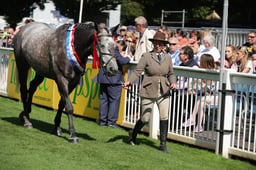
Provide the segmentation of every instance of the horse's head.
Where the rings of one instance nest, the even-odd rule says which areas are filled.
[[[98,26],[94,26],[96,27],[97,37],[97,50],[100,62],[100,64],[104,71],[108,76],[112,76],[115,75],[118,69],[118,67],[115,56],[114,52],[115,50],[116,44],[113,38],[113,32],[116,31],[119,25],[116,26],[110,30],[109,30],[105,28],[98,28]]]

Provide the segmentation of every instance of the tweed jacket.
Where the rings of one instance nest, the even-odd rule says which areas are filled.
[[[159,82],[164,94],[166,94],[170,88],[169,85],[173,83],[176,83],[176,78],[174,74],[173,68],[172,61],[171,57],[167,54],[165,53],[161,54],[162,58],[160,63],[158,59],[155,52],[147,52],[149,53],[144,53],[138,63],[135,70],[132,73],[128,79],[129,83],[134,83],[143,72],[144,72],[144,76],[141,87],[140,91],[140,95],[141,97],[150,98],[158,98]],[[169,82],[170,84],[167,83]]]
[[[153,38],[154,35],[152,31],[147,28],[143,33],[142,37],[139,39],[138,40],[136,46],[134,57],[135,61],[139,61],[143,53],[152,51],[153,50],[153,46],[152,42],[147,39]]]

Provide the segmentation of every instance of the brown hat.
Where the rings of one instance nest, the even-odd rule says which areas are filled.
[[[153,42],[154,41],[159,41],[167,44],[168,43],[170,42],[166,41],[165,34],[159,31],[157,31],[154,36],[152,40],[152,38],[148,39]]]

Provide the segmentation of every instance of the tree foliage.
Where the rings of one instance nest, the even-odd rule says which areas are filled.
[[[88,21],[88,20],[97,22],[101,22],[106,18],[106,14],[103,12],[106,10],[111,10],[116,9],[117,5],[121,3],[121,0],[84,0],[83,3],[83,10],[82,21]],[[76,21],[74,22],[78,22],[80,9],[80,0],[64,0],[66,1],[60,0],[52,0],[56,6],[56,9],[60,11],[62,15],[66,16],[67,17],[72,18]]]
[[[43,10],[45,6],[43,5],[48,1],[46,0],[6,0],[1,2],[0,15],[3,15],[7,22],[8,24],[9,22],[10,26],[15,28],[16,24],[22,20],[22,18],[30,16],[33,9],[34,9],[35,5],[38,5],[40,9],[42,9]]]
[[[185,26],[189,26],[189,24],[194,24],[200,21],[204,21],[206,16],[210,14],[214,9],[222,18],[223,8],[223,0],[170,0],[172,1],[164,0],[91,0],[84,0],[82,21],[92,20],[97,22],[103,21],[107,18],[107,14],[103,11],[108,10],[115,9],[118,4],[122,4],[121,17],[121,23],[127,25],[134,24],[134,17],[141,15],[147,18],[149,25],[160,25],[161,21],[161,10],[174,11],[180,11],[185,8],[186,12],[186,20]],[[32,10],[35,4],[39,6],[42,10],[44,7],[44,3],[51,0],[6,0],[1,2],[0,15],[4,15],[8,23],[13,26],[22,20],[22,18],[30,16]],[[228,15],[229,26],[244,27],[256,27],[256,23],[252,21],[256,18],[256,14],[254,11],[254,0],[247,0],[246,2],[239,0],[229,0],[229,17]],[[77,22],[78,22],[80,6],[80,0],[52,0],[61,14],[67,17],[72,18]],[[223,23],[219,20],[219,24]]]

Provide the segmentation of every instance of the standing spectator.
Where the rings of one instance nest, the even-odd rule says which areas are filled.
[[[169,30],[167,26],[163,25],[161,26],[159,26],[161,27],[157,30],[164,33],[166,37],[166,41],[167,40],[171,37],[173,37],[173,33],[170,29]]]
[[[12,41],[14,33],[14,29],[8,26],[7,25],[4,29],[4,33],[2,35],[2,40],[3,38],[2,43],[3,47],[8,47],[6,48],[12,47]]]
[[[142,56],[143,53],[152,51],[153,50],[153,46],[151,41],[148,40],[148,39],[153,37],[153,32],[148,29],[148,24],[146,18],[142,17],[144,16],[140,16],[136,18],[135,19],[136,30],[139,32],[139,37],[137,41],[134,57],[136,61],[139,61]]]
[[[255,44],[256,46],[256,32],[255,31],[251,31],[248,35],[248,38],[246,43],[242,45],[247,47],[248,55],[248,56],[252,56],[250,55],[254,52],[256,52],[253,47]]]
[[[204,35],[203,41],[203,45],[204,43],[205,48],[206,49],[202,50],[201,54],[210,54],[214,57],[214,61],[218,61],[220,58],[220,53],[218,49],[216,48],[215,43],[215,39],[213,35],[209,34],[208,33],[205,37]]]
[[[35,21],[31,18],[24,18],[23,21],[24,22],[20,25],[16,27],[14,34],[14,36],[27,24]]]
[[[156,102],[159,110],[160,116],[160,147],[159,149],[167,153],[168,153],[166,143],[168,128],[169,96],[169,92],[170,88],[176,89],[177,87],[171,59],[163,50],[167,43],[169,42],[165,40],[165,34],[158,31],[150,41],[152,41],[154,46],[154,50],[150,52],[144,53],[138,64],[136,68],[133,72],[128,80],[124,84],[124,88],[128,88],[129,85],[137,80],[140,75],[144,72],[144,76],[141,87],[140,94],[142,102],[142,116],[137,122],[133,130],[129,131],[129,141],[131,145],[135,145],[136,141],[136,137],[139,132],[147,122],[149,122],[151,112],[152,112],[154,102]]]
[[[171,57],[173,65],[176,66],[180,65],[180,61],[179,54],[180,53],[179,48],[179,40],[175,37],[171,37],[169,40],[169,53],[168,53]]]
[[[134,56],[136,46],[136,42],[137,40],[135,35],[134,32],[130,31],[127,31],[125,37],[126,47],[127,45],[126,51],[126,55],[132,48],[132,51],[134,51],[132,56]]]
[[[197,90],[202,90],[208,89],[202,95],[201,100],[199,96],[199,99],[197,101],[196,106],[194,106],[193,112],[191,117],[183,123],[183,127],[193,126],[196,124],[195,117],[197,113],[200,116],[199,121],[199,122],[195,128],[194,131],[197,132],[203,132],[202,124],[204,112],[204,108],[205,104],[213,104],[217,102],[219,98],[211,94],[213,87],[212,88],[213,83],[212,81],[206,80],[200,80],[200,82],[194,83],[199,85],[199,87],[195,86],[197,85],[192,86],[190,86],[195,88],[189,90],[191,91],[189,92],[197,94]],[[209,54],[203,54],[201,57],[200,64],[200,68],[209,69],[215,69],[215,64],[213,56]]]
[[[238,70],[236,71],[246,73],[251,73],[251,74],[253,73],[253,69],[252,60],[250,59],[248,59],[248,54],[247,47],[245,46],[243,46],[239,48],[237,52],[237,60]]]
[[[181,29],[176,29],[175,36],[179,41],[179,48],[180,48],[187,45],[188,43],[188,41],[186,33]]]
[[[120,34],[121,36],[125,36],[127,30],[127,26],[123,25],[122,25],[120,29]]]
[[[121,25],[120,32],[120,33],[118,37],[118,40],[124,40],[126,34],[127,28],[127,27],[123,25],[122,27]]]
[[[123,40],[119,40],[115,42],[117,43],[116,44],[121,55],[124,56],[125,56],[125,51],[127,47],[126,44],[127,43]]]
[[[110,77],[105,74],[102,68],[99,70],[99,74],[97,76],[97,82],[100,83],[100,105],[99,122],[100,126],[107,126],[112,128],[116,128],[116,123],[118,116],[122,86],[121,84],[124,80],[122,69],[122,65],[124,65],[130,62],[130,58],[128,57],[123,57],[120,53],[118,48],[116,48],[115,51],[115,55],[118,65],[118,70],[115,76]]]

